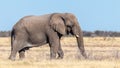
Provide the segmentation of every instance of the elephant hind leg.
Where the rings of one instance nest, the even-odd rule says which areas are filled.
[[[17,38],[16,38],[11,46],[11,53],[9,57],[10,60],[15,60],[15,58],[18,51],[19,53],[21,58],[25,57],[24,56],[24,52],[25,52],[23,48],[26,43],[25,44],[25,40]],[[23,49],[23,50],[22,51],[22,49]]]
[[[25,50],[20,50],[19,52],[19,56],[20,60],[24,59],[25,57]]]
[[[30,47],[26,47],[20,50],[19,51],[19,56],[20,60],[24,59],[25,57],[25,50],[28,50],[29,48]]]
[[[15,59],[17,52],[16,50],[12,50],[10,55],[9,58],[10,60],[15,61]]]
[[[23,49],[22,48],[19,52],[19,56],[20,60],[24,59],[25,57],[25,50]]]
[[[11,53],[9,57],[9,59],[14,61],[17,53],[18,52],[17,41],[15,39],[13,43],[11,46]]]

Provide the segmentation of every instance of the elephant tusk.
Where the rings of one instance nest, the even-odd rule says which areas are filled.
[[[79,37],[79,35],[76,35],[76,37]]]

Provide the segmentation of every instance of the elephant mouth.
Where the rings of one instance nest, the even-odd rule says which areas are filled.
[[[67,31],[67,35],[71,35],[75,35],[75,37],[79,38],[79,35],[75,34],[72,33],[74,32],[70,31]]]
[[[66,31],[67,35],[74,35],[72,30],[71,27],[67,26],[67,27]]]
[[[75,33],[71,30],[73,29],[67,28],[66,33],[68,35],[76,35],[74,36],[78,38],[80,36],[77,34],[73,34]]]
[[[72,30],[68,30],[66,31],[67,35],[74,35],[74,34]]]

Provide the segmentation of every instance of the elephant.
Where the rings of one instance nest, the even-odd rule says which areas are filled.
[[[78,21],[76,17],[73,13],[50,13],[52,14],[47,14],[38,16],[36,15],[37,16],[32,15],[30,16],[26,16],[20,19],[13,27],[11,33],[11,52],[9,58],[11,60],[15,60],[15,59],[17,52],[19,53],[19,57],[20,59],[24,59],[25,57],[25,51],[29,49],[29,48],[41,46],[45,44],[49,44],[50,50],[50,59],[55,59],[60,58],[61,60],[64,56],[63,50],[62,50],[60,42],[61,37],[65,35],[71,34],[76,37],[77,42],[79,50],[80,50],[81,55],[85,58],[87,58],[86,53],[84,47],[84,43],[83,38],[82,31],[79,25]],[[57,56],[59,57],[56,57]]]

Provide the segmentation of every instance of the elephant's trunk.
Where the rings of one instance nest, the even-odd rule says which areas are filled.
[[[81,53],[84,58],[87,58],[87,56],[85,52],[84,45],[83,37],[80,35],[76,35],[78,46],[79,49]]]
[[[87,56],[85,52],[84,45],[83,35],[81,30],[79,26],[76,27],[75,25],[75,29],[74,27],[73,32],[76,37],[78,45],[78,47],[81,53],[84,58],[87,58]]]

